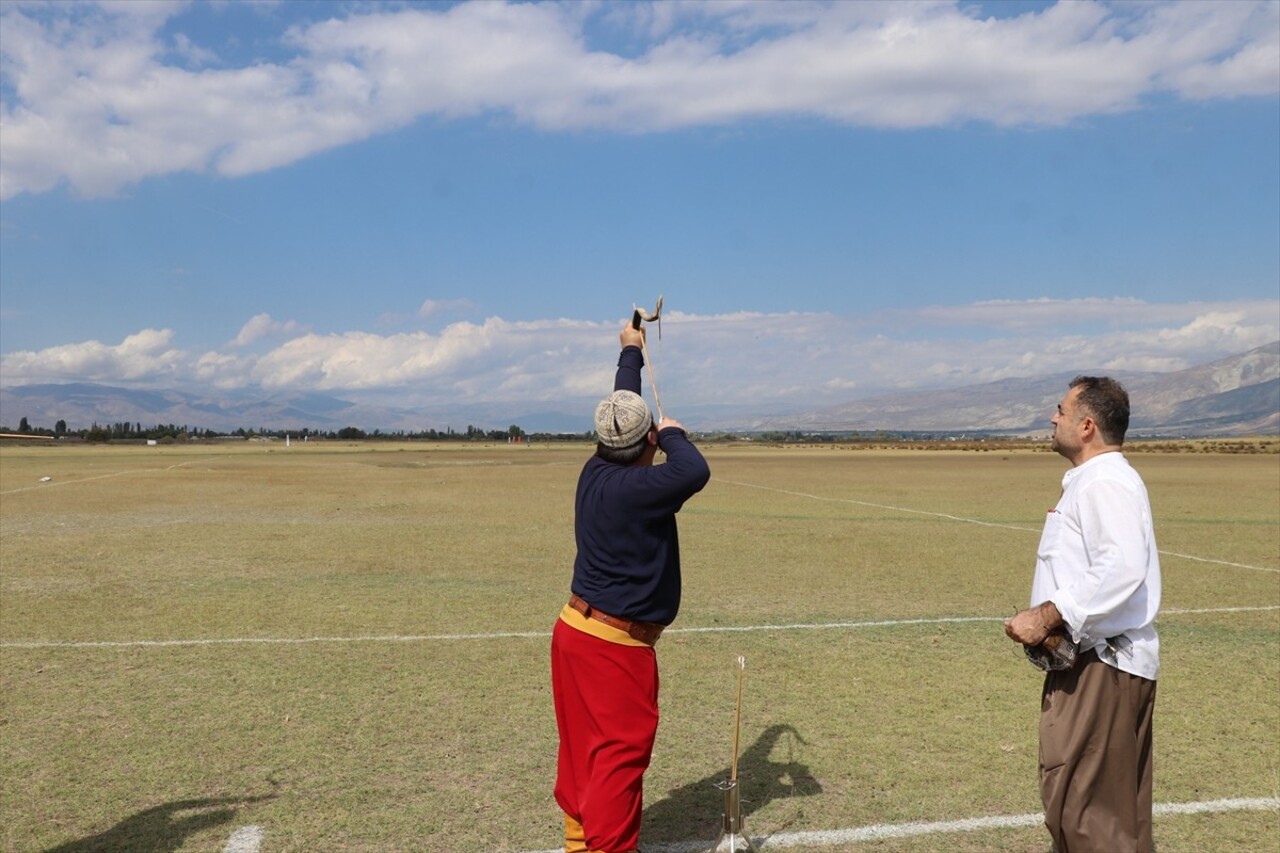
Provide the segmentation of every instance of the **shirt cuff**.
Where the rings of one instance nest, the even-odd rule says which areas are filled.
[[[1081,639],[1081,632],[1087,615],[1068,592],[1064,589],[1059,589],[1047,599],[1054,604],[1062,617],[1064,624],[1069,630],[1073,641],[1079,643]]]

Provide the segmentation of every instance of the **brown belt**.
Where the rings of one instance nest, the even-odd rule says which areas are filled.
[[[595,619],[607,625],[623,631],[633,638],[650,646],[655,645],[665,626],[656,623],[640,622],[614,616],[595,609],[588,603],[575,594],[571,594],[569,601],[569,606],[586,617]]]

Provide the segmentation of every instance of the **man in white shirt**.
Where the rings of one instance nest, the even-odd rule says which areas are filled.
[[[1149,499],[1143,481],[1120,452],[1129,420],[1129,398],[1119,383],[1110,378],[1076,377],[1053,415],[1052,447],[1074,466],[1064,475],[1062,497],[1049,513],[1038,549],[1030,607],[1005,621],[1005,632],[1013,641],[1036,647],[1052,633],[1065,632],[1078,647],[1078,657],[1070,668],[1046,673],[1041,705],[1039,779],[1047,826],[1058,852],[1150,853],[1152,847],[1152,722],[1159,665],[1159,645],[1154,623],[1160,604],[1161,577]]]

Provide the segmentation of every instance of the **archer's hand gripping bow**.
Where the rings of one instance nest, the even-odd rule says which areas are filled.
[[[633,315],[631,324],[634,329],[641,330],[641,322],[659,322],[659,334],[661,338],[660,312],[662,307],[663,297],[659,295],[655,308],[652,313],[645,312],[633,303]],[[653,364],[642,336],[642,349],[645,361],[649,369],[650,383],[659,420],[663,420],[664,416],[654,374]]]

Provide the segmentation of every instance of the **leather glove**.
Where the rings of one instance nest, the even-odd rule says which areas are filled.
[[[1026,657],[1035,666],[1044,672],[1070,670],[1075,664],[1078,653],[1078,646],[1071,639],[1065,629],[1060,627],[1051,632],[1040,644],[1033,646],[1024,646]]]

